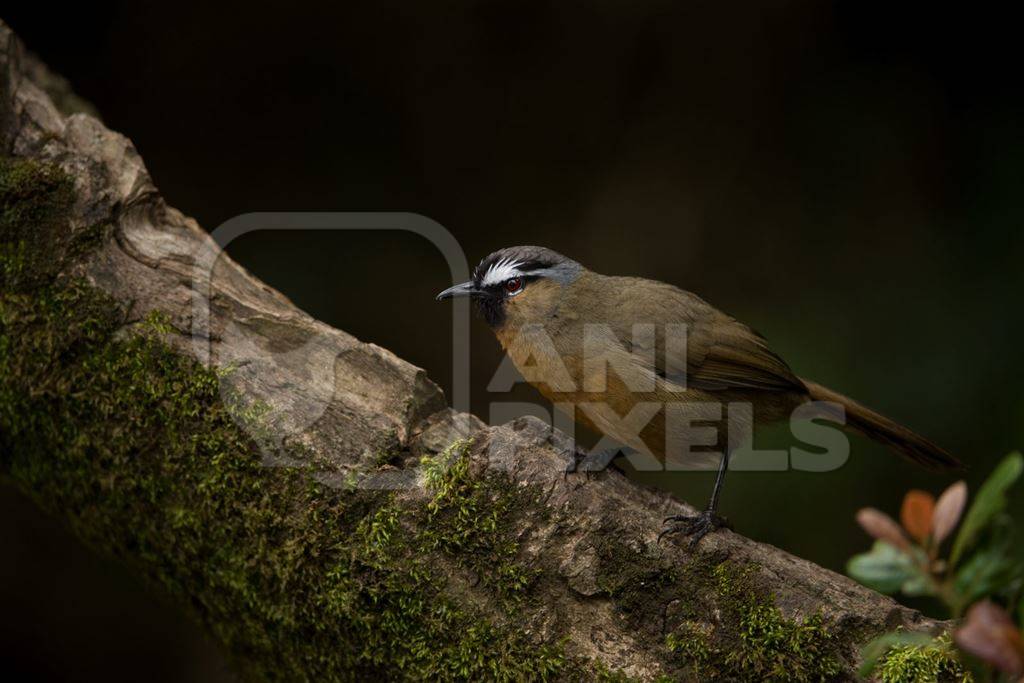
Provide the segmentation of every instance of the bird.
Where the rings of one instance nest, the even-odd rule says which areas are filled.
[[[746,433],[752,425],[783,421],[803,406],[821,406],[815,416],[842,422],[845,430],[861,433],[906,458],[929,469],[959,469],[963,465],[948,452],[922,436],[838,392],[797,376],[757,332],[692,293],[669,284],[644,278],[602,275],[555,251],[541,246],[512,246],[491,253],[476,266],[469,281],[444,289],[436,298],[469,297],[521,375],[558,408],[571,411],[575,421],[621,444],[621,452],[647,454],[663,462],[668,455],[707,456],[709,445],[717,447],[717,475],[708,504],[696,515],[675,515],[665,519],[660,537],[678,532],[696,544],[707,534],[730,524],[717,510],[730,455],[740,444],[730,442],[730,434]],[[714,444],[695,436],[694,421],[712,421]],[[748,412],[728,410],[736,404],[751,406]]]

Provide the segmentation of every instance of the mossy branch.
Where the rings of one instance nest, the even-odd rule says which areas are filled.
[[[422,371],[381,349],[313,320],[222,255],[212,272],[201,265],[215,247],[199,226],[162,202],[131,143],[85,113],[65,115],[35,81],[47,73],[37,62],[27,66],[17,39],[0,23],[0,354],[0,471],[100,551],[120,558],[202,622],[250,677],[275,680],[329,680],[373,677],[505,680],[771,678],[814,680],[851,678],[862,642],[896,626],[928,630],[940,626],[849,580],[728,531],[706,539],[699,552],[656,540],[660,517],[687,511],[670,496],[642,489],[614,472],[563,477],[565,438],[530,419],[492,428],[445,408],[442,394]],[[199,320],[191,306],[202,292],[210,319]]]

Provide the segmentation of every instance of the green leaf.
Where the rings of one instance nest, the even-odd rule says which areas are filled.
[[[870,552],[853,556],[847,566],[847,573],[862,584],[884,593],[895,593],[905,584],[917,578],[921,574],[909,556],[887,542],[879,540],[875,542]]]
[[[994,593],[1004,586],[1012,573],[1013,564],[1002,552],[984,549],[977,552],[961,567],[956,576],[955,589],[964,606],[969,605],[979,599]]]
[[[1002,592],[1016,583],[1024,571],[1014,554],[1013,531],[1008,519],[1004,515],[999,518],[991,533],[986,534],[984,542],[960,566],[955,576],[954,590],[960,601],[959,607],[966,607],[981,598]]]
[[[964,520],[954,543],[950,559],[950,566],[955,566],[964,552],[971,547],[978,535],[991,521],[999,513],[1006,508],[1006,491],[1019,477],[1024,469],[1024,458],[1018,451],[1006,457],[981,487]]]
[[[871,640],[861,649],[862,664],[859,670],[860,677],[868,678],[877,665],[880,658],[888,652],[891,648],[901,646],[924,646],[930,644],[935,638],[926,633],[898,631],[886,633]]]

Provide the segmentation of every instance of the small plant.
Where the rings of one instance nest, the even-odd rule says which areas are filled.
[[[1019,624],[1024,620],[1024,568],[1013,540],[1013,521],[1007,513],[1007,492],[1024,470],[1024,457],[1015,452],[1004,459],[980,489],[964,515],[969,493],[963,480],[952,485],[936,499],[926,491],[912,490],[905,495],[900,512],[900,524],[879,509],[865,508],[857,513],[857,521],[875,541],[871,551],[854,556],[847,565],[848,574],[862,583],[884,593],[935,597],[945,605],[951,617],[963,620],[951,635],[934,636],[899,631],[885,634],[870,642],[864,649],[861,676],[875,675],[883,681],[997,680],[999,676],[1015,682],[1024,674],[1024,641]],[[948,556],[943,557],[943,545],[950,539]]]

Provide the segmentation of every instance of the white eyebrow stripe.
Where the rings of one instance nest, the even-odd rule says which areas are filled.
[[[482,286],[489,286],[501,283],[508,279],[523,275],[518,269],[523,263],[508,258],[504,258],[496,262],[489,267],[482,279]]]

